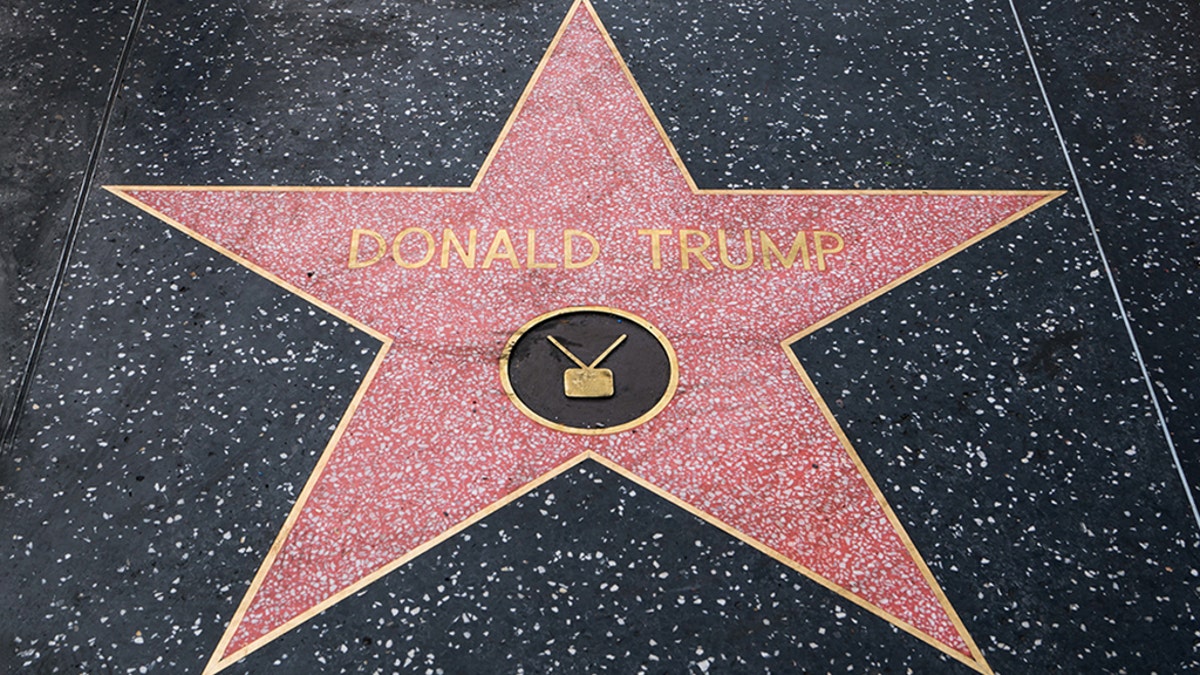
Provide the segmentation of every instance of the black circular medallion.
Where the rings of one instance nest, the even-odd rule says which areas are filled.
[[[589,434],[614,433],[635,427],[652,418],[668,404],[678,382],[678,369],[674,351],[664,335],[640,317],[607,307],[572,307],[539,316],[513,334],[500,360],[502,383],[511,400],[524,413],[545,426],[572,433]]]

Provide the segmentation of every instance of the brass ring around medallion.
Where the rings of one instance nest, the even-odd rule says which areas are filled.
[[[643,318],[621,310],[599,306],[567,307],[535,317],[516,331],[507,342],[499,361],[502,386],[508,397],[521,412],[546,427],[574,434],[597,435],[621,432],[643,424],[661,412],[670,401],[678,385],[678,364],[674,349],[664,334]]]

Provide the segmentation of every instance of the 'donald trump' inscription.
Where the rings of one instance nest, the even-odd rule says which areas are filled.
[[[441,268],[489,269],[495,266],[517,269],[582,269],[603,260],[602,246],[598,238],[583,230],[572,229],[550,232],[528,229],[515,234],[501,227],[483,241],[478,230],[456,231],[450,228],[432,231],[421,227],[407,227],[390,238],[373,229],[357,228],[352,230],[349,244],[348,269],[359,269],[373,266],[388,257],[400,268],[417,269],[433,264]],[[759,265],[766,270],[799,268],[823,272],[829,269],[832,257],[845,250],[845,238],[837,232],[824,230],[802,230],[786,233],[744,229],[738,234],[719,229],[708,231],[697,229],[639,229],[629,233],[644,240],[644,260],[654,271],[673,265],[685,269],[715,270],[719,267],[739,271]]]

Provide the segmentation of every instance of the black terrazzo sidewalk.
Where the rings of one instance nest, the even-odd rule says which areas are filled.
[[[1066,189],[1066,196],[797,344],[795,349],[995,672],[1182,672],[1197,669],[1199,528],[1093,238],[1095,224],[1189,482],[1200,487],[1195,354],[1200,351],[1199,139],[1200,77],[1194,48],[1200,11],[1182,0],[1145,6],[1015,2],[1091,213],[1089,224],[1008,1],[602,3],[596,7],[697,182],[705,188]],[[146,3],[107,130],[98,127],[137,3],[94,3],[86,9],[22,0],[0,14],[4,244],[0,257],[0,413],[17,412],[0,465],[0,672],[200,672],[377,349],[376,342],[97,188],[106,184],[465,185],[471,181],[570,3],[538,3]],[[971,672],[938,651],[590,461],[569,471],[235,665],[229,672]],[[97,171],[31,379],[23,379],[96,137],[104,130]]]

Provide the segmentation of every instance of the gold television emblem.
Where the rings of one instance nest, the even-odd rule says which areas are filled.
[[[586,364],[572,353],[556,339],[552,336],[547,336],[548,340],[579,367],[565,370],[563,374],[564,395],[569,398],[608,398],[614,395],[614,380],[612,370],[596,367],[626,339],[627,335],[623,334],[590,364]]]
[[[603,398],[610,397],[614,394],[613,376],[611,370],[602,368],[593,369],[587,368],[572,368],[563,372],[564,395],[570,398]]]

